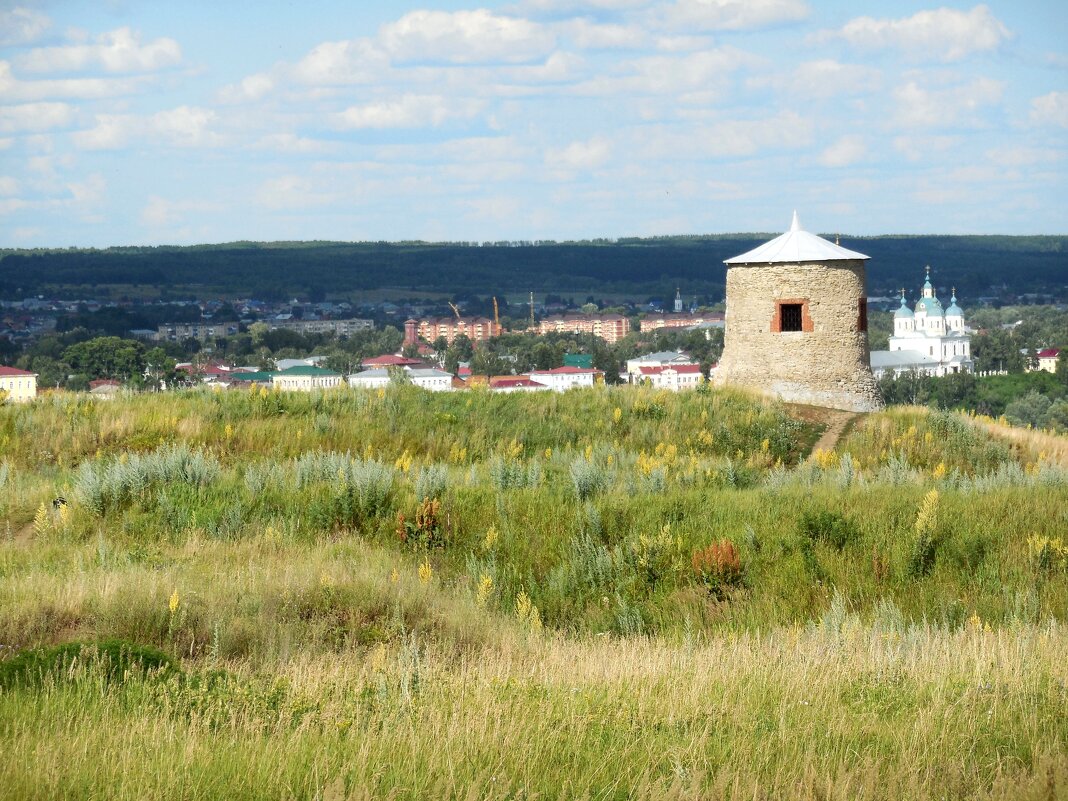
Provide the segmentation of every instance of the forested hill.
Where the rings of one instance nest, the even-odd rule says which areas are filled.
[[[458,293],[548,292],[625,294],[637,297],[669,293],[679,284],[687,295],[722,296],[725,277],[724,261],[772,238],[773,234],[735,234],[554,243],[435,243],[241,242],[217,245],[50,250],[0,250],[0,299],[35,295],[100,296],[134,286],[155,286],[176,294],[251,296],[265,298],[336,296],[381,288]],[[842,237],[841,245],[869,254],[869,286],[872,294],[889,294],[901,286],[914,290],[922,282],[923,266],[931,264],[938,287],[956,286],[961,295],[973,298],[1005,286],[1008,293],[1047,292],[1062,295],[1068,282],[1068,236],[887,236],[866,238]]]

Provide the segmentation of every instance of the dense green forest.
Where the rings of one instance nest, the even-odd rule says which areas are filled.
[[[238,243],[184,247],[119,247],[106,249],[0,250],[0,297],[11,298],[34,294],[121,294],[133,286],[152,287],[172,295],[186,293],[285,298],[295,295],[312,298],[339,297],[375,290],[463,292],[596,292],[644,296],[673,294],[675,285],[682,285],[687,295],[722,298],[725,276],[723,260],[746,251],[773,234],[730,234],[726,235],[536,243],[334,243]],[[963,298],[991,294],[994,287],[1013,294],[1038,293],[1065,295],[1068,273],[1068,236],[885,236],[869,238],[843,238],[841,244],[870,255],[869,283],[873,293],[890,293],[900,287],[917,288],[925,265],[931,264],[938,287],[956,286]]]

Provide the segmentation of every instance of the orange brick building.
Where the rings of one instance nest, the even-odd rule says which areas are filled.
[[[586,333],[600,337],[609,343],[616,343],[630,332],[630,320],[623,315],[608,313],[610,314],[561,314],[553,315],[541,320],[538,325],[537,333],[541,335],[552,333]]]
[[[431,344],[439,337],[444,337],[451,346],[455,338],[462,334],[467,336],[473,343],[480,343],[497,336],[501,333],[500,327],[491,319],[483,317],[440,317],[442,318],[408,319],[405,324],[405,344],[415,344],[421,339]]]

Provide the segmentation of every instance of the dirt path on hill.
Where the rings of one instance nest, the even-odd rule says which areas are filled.
[[[827,423],[827,428],[813,447],[813,451],[817,450],[830,451],[836,447],[848,425],[860,415],[856,413],[837,410],[828,410]]]
[[[850,423],[863,415],[854,412],[811,406],[795,404],[787,404],[789,414],[796,419],[811,425],[820,425],[825,426],[824,432],[814,444],[811,453],[818,449],[826,451],[834,450]]]

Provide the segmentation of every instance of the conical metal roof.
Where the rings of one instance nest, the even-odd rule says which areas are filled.
[[[801,228],[797,213],[795,210],[789,231],[778,237],[744,254],[725,260],[726,264],[750,264],[803,263],[845,260],[867,260],[869,256],[843,248]]]

